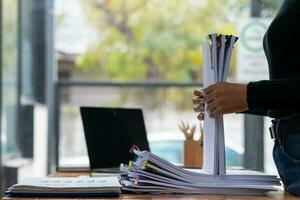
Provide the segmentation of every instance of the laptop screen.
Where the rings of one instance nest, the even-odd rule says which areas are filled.
[[[149,150],[149,145],[147,140],[146,133],[142,111],[141,109],[119,108],[109,108],[87,107],[81,107],[80,109],[82,118],[90,164],[91,169],[117,167],[119,167],[120,163],[128,164],[128,161],[133,158],[129,151],[132,145],[135,144],[142,150]]]

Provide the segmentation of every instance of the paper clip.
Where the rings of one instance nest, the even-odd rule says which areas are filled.
[[[129,151],[130,153],[134,153],[134,149],[135,151],[137,149],[138,151],[138,149],[137,145],[134,144],[134,146],[133,144]]]

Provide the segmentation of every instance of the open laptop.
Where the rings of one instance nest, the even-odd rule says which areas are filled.
[[[128,161],[132,159],[132,156],[129,152],[131,146],[135,144],[142,150],[149,150],[149,144],[146,135],[146,131],[142,111],[141,109],[121,108],[86,107],[81,107],[80,109],[85,135],[90,164],[90,168],[94,171],[99,172],[106,172],[110,173],[115,172],[119,172],[120,163],[128,164]]]

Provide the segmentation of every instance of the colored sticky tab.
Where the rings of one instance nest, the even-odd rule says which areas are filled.
[[[132,170],[133,166],[133,161],[129,161],[128,169],[131,170]]]
[[[145,169],[147,164],[148,160],[143,160],[145,161],[142,161],[141,169]]]

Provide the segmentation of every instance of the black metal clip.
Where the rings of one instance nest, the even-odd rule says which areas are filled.
[[[275,140],[276,138],[275,126],[273,125],[269,128],[271,139]]]

